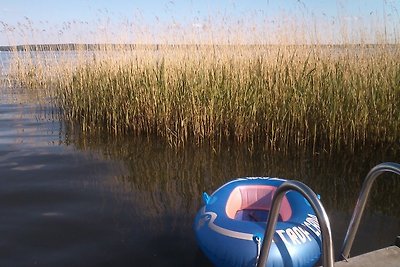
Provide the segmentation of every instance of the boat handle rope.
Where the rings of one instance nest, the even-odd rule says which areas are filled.
[[[255,266],[257,266],[257,263],[259,259],[261,250],[261,237],[256,235],[253,237],[253,241],[256,243],[257,249],[257,253],[256,257]]]

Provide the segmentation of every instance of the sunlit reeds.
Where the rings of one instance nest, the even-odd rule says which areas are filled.
[[[83,131],[103,131],[111,135],[155,135],[164,139],[174,146],[180,146],[190,143],[210,143],[216,146],[227,141],[248,144],[250,149],[255,146],[262,146],[268,149],[283,151],[302,150],[323,151],[346,150],[352,151],[363,146],[399,146],[400,134],[400,50],[397,27],[388,27],[394,32],[391,36],[379,39],[379,28],[372,39],[374,44],[362,41],[367,37],[359,32],[352,37],[346,25],[340,28],[341,36],[337,30],[325,34],[336,44],[321,44],[317,29],[310,32],[291,31],[290,25],[309,26],[309,22],[298,23],[290,23],[284,27],[274,27],[282,34],[271,37],[272,43],[264,42],[260,35],[263,31],[238,25],[236,34],[222,25],[221,31],[229,32],[227,39],[207,25],[203,25],[200,32],[193,32],[191,38],[187,28],[170,28],[175,37],[165,42],[155,43],[148,38],[134,45],[110,44],[108,37],[105,44],[93,45],[75,45],[72,50],[65,50],[65,46],[51,46],[42,51],[43,47],[27,46],[22,51],[15,51],[7,77],[10,85],[23,87],[45,89],[40,91],[58,107],[67,121],[77,121]],[[292,32],[295,37],[294,41],[289,38]],[[122,36],[122,40],[128,40],[128,36]]]
[[[12,74],[22,86],[48,88],[67,120],[79,121],[83,131],[102,130],[114,135],[127,134],[159,135],[174,145],[182,145],[188,142],[220,142],[228,140],[265,146],[275,150],[287,150],[291,147],[329,150],[348,148],[353,149],[361,145],[393,144],[400,140],[400,84],[400,49],[396,45],[362,46],[209,46],[154,46],[143,48],[116,49],[92,51],[80,50],[51,62],[46,56],[35,56],[30,62],[23,58],[16,61]]]

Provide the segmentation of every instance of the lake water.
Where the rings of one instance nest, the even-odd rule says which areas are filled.
[[[82,134],[77,126],[66,125],[56,117],[50,108],[35,104],[23,93],[16,93],[0,87],[0,266],[212,266],[197,248],[192,227],[194,216],[201,203],[201,192],[211,193],[224,183],[236,177],[249,176],[269,176],[300,180],[320,194],[331,221],[336,252],[340,249],[347,226],[365,175],[376,164],[387,161],[400,162],[399,147],[376,148],[351,154],[327,155],[323,153],[315,155],[304,153],[288,154],[270,153],[257,148],[250,152],[245,146],[223,144],[217,148],[188,146],[184,149],[173,149],[159,139],[139,137],[115,138]],[[393,244],[396,236],[400,234],[400,212],[398,198],[400,190],[400,177],[385,175],[374,186],[366,213],[353,247],[352,256]]]

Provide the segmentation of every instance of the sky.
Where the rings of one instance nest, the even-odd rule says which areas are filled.
[[[361,41],[375,42],[382,38],[397,42],[400,22],[400,0],[346,0],[234,0],[143,0],[66,0],[0,0],[0,45],[30,44],[37,43],[94,43],[99,42],[122,43],[152,43],[167,42],[171,43],[188,42],[232,42],[236,41],[247,42],[278,42],[291,39],[301,39],[306,42],[320,42],[325,43]]]

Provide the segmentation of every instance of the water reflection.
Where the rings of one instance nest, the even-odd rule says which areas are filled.
[[[23,95],[7,94],[3,90],[0,106],[0,208],[2,216],[0,231],[2,235],[0,266],[33,266],[33,260],[40,262],[42,266],[164,266],[210,266],[209,262],[198,252],[192,228],[193,218],[200,205],[200,196],[203,191],[210,193],[232,178],[246,176],[274,176],[303,181],[320,194],[331,218],[336,249],[340,248],[341,243],[363,180],[370,168],[383,161],[399,161],[399,147],[361,151],[351,155],[339,155],[295,153],[289,155],[277,153],[271,154],[255,146],[251,151],[245,147],[225,144],[220,147],[196,146],[174,149],[157,139],[134,136],[123,138],[108,138],[99,134],[88,134],[79,130],[79,125],[65,125],[52,109],[40,109],[35,105],[26,103]],[[400,188],[400,178],[388,175],[383,179],[379,179],[371,194],[368,211],[362,224],[353,249],[353,255],[389,245],[400,231],[400,214],[396,195]],[[13,99],[5,102],[5,96]],[[21,252],[27,257],[21,258]]]
[[[169,218],[167,227],[174,229],[184,226],[184,229],[190,229],[194,215],[200,205],[200,196],[203,191],[211,193],[224,183],[236,177],[251,176],[269,176],[300,180],[308,185],[316,192],[322,196],[322,200],[332,221],[334,237],[337,253],[340,246],[363,181],[368,171],[377,164],[388,161],[400,162],[399,147],[359,151],[354,154],[329,155],[325,153],[315,154],[293,154],[269,153],[261,149],[248,150],[245,146],[226,145],[217,149],[206,146],[191,146],[179,149],[173,149],[158,139],[135,136],[127,138],[108,138],[97,134],[85,135],[76,130],[70,125],[67,129],[68,141],[81,150],[95,150],[103,154],[106,158],[122,162],[125,170],[123,175],[115,176],[114,185],[118,184],[118,190],[129,192],[128,197],[140,207],[137,216],[145,216],[143,223],[148,227],[154,228],[165,227],[165,218]],[[400,229],[400,210],[398,206],[398,193],[400,189],[400,177],[385,174],[382,178],[378,179],[371,193],[369,205],[353,250],[353,255],[390,245]],[[376,230],[376,234],[370,234],[370,229]]]

